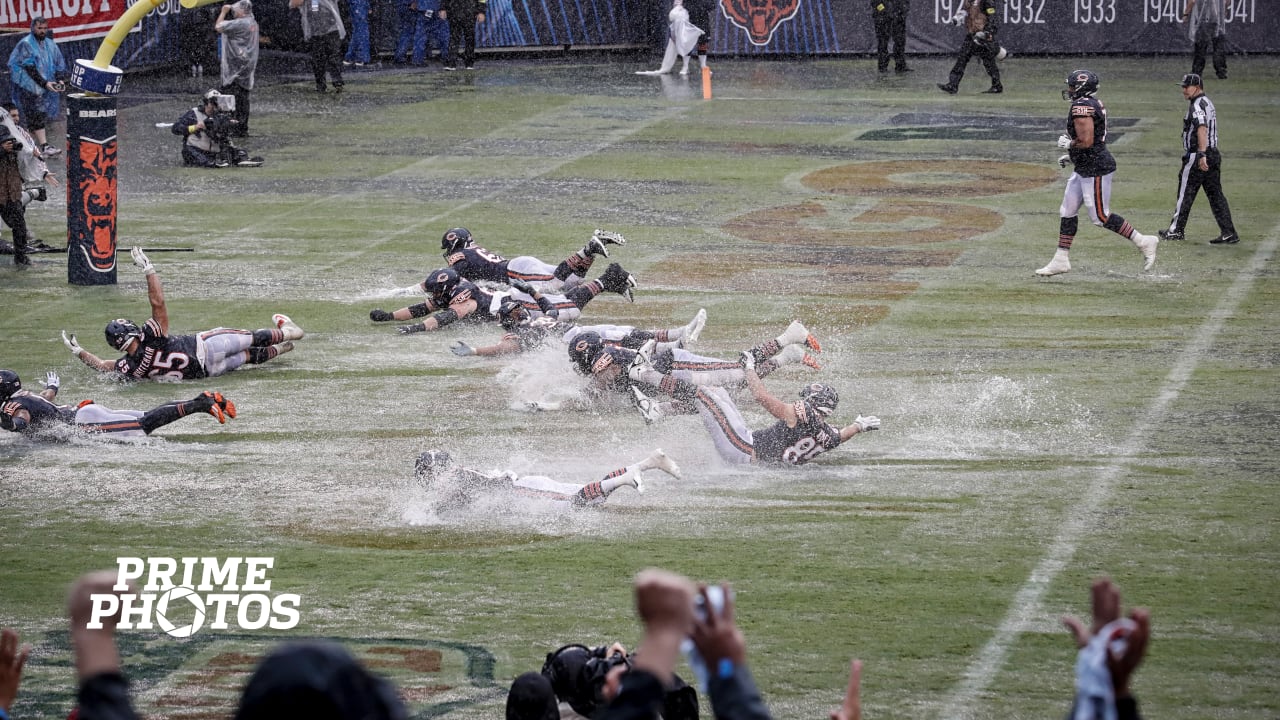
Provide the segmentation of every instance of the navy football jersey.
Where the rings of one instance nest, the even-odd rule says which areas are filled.
[[[125,356],[116,361],[115,371],[128,379],[165,379],[176,380],[205,378],[206,374],[197,357],[197,344],[195,335],[168,336],[163,333],[155,319],[151,318],[142,326],[143,336],[134,354]]]
[[[833,449],[842,443],[839,429],[826,422],[822,415],[817,412],[812,405],[802,399],[792,403],[798,419],[795,427],[788,427],[786,423],[780,420],[771,427],[752,433],[755,455],[758,460],[766,462],[779,462],[795,465],[802,465],[825,451]]]
[[[28,429],[33,430],[42,425],[53,422],[74,423],[75,409],[69,406],[56,405],[43,397],[25,390],[16,393],[0,404],[0,428],[11,431],[15,430],[13,422],[14,416],[21,410],[26,410],[30,418]]]
[[[509,280],[507,271],[508,261],[502,256],[479,246],[475,246],[461,249],[447,256],[446,261],[453,270],[464,280],[477,281],[483,280],[503,284],[508,284]]]
[[[1067,120],[1067,135],[1073,139],[1077,139],[1075,124],[1076,118],[1086,118],[1093,122],[1093,146],[1089,148],[1072,148],[1068,151],[1076,173],[1083,177],[1092,177],[1110,174],[1116,171],[1117,166],[1106,145],[1107,135],[1106,119],[1107,112],[1102,102],[1094,97],[1088,96],[1073,100]]]

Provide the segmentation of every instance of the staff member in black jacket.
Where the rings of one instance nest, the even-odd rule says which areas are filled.
[[[1185,229],[1192,205],[1199,190],[1203,187],[1221,234],[1209,242],[1213,244],[1235,244],[1240,240],[1233,224],[1228,201],[1221,187],[1221,156],[1218,149],[1218,129],[1215,106],[1204,93],[1201,76],[1192,72],[1184,76],[1181,84],[1183,95],[1189,102],[1182,135],[1184,151],[1175,206],[1175,212],[1169,228],[1158,233],[1164,240],[1181,240],[1185,238]]]

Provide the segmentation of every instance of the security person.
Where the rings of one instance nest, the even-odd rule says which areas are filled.
[[[913,71],[906,65],[905,52],[907,19],[909,12],[910,0],[870,0],[872,18],[876,36],[878,68],[879,72],[884,73],[888,71],[890,55],[889,44],[893,42],[893,56],[896,72],[901,73]]]
[[[1199,190],[1203,187],[1221,234],[1209,242],[1213,244],[1235,244],[1240,240],[1233,224],[1228,201],[1223,192],[1220,179],[1221,157],[1218,148],[1218,130],[1215,106],[1203,92],[1203,84],[1200,74],[1191,73],[1184,76],[1181,83],[1183,96],[1190,102],[1184,119],[1182,139],[1184,151],[1176,199],[1174,216],[1168,229],[1159,232],[1160,238],[1168,240],[1182,240],[1192,205]]]

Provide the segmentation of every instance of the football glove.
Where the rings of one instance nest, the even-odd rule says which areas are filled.
[[[394,318],[393,314],[380,309],[375,309],[370,311],[369,315],[371,320],[377,322],[383,322],[393,320]]]
[[[1057,161],[1060,167],[1061,168],[1065,168],[1071,163],[1070,154],[1064,154],[1059,157]]]
[[[426,329],[423,323],[417,323],[410,325],[404,325],[397,328],[398,333],[405,335],[426,331]]]
[[[524,293],[532,297],[536,291],[528,282],[518,278],[510,280],[510,286],[514,289]]]
[[[991,39],[991,34],[986,31],[979,31],[974,34],[974,40],[981,42],[985,42]]]
[[[61,333],[63,342],[73,355],[79,356],[83,349],[78,343],[74,333],[68,335],[64,329]]]
[[[1057,142],[1057,146],[1062,149],[1066,149],[1070,148],[1072,141],[1068,135],[1064,134],[1059,137]]]
[[[756,362],[754,354],[750,350],[741,352],[740,363],[744,370],[754,370]]]
[[[466,343],[460,340],[450,344],[450,350],[456,355],[460,357],[475,355],[476,351]]]
[[[855,419],[854,423],[860,432],[866,432],[880,429],[881,421],[877,416],[864,416],[858,415]]]
[[[144,275],[154,275],[156,271],[152,263],[141,248],[136,246],[131,249],[130,253],[134,264],[143,270]]]
[[[45,379],[39,383],[47,389],[51,389],[56,392],[60,385],[60,379],[58,374],[53,371],[47,371]]]

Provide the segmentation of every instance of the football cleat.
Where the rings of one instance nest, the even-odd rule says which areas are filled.
[[[283,332],[285,340],[298,340],[303,338],[305,334],[303,330],[297,325],[286,315],[278,313],[272,316],[272,323]]]
[[[220,396],[211,391],[205,391],[201,395],[197,396],[196,401],[201,410],[214,416],[220,424],[225,424],[226,420],[226,416],[223,409],[217,401]]]
[[[630,302],[634,302],[633,290],[637,285],[633,276],[616,263],[611,263],[600,278],[601,285],[604,290],[620,294]]]
[[[277,356],[293,351],[295,347],[293,341],[287,341],[280,343],[273,346],[277,352]]]
[[[657,401],[647,396],[634,386],[631,388],[636,406],[647,424],[651,424],[662,416],[661,410]]]
[[[685,326],[682,338],[682,346],[686,346],[695,342],[699,339],[701,333],[705,326],[707,318],[707,314],[705,309],[700,309],[692,320]]]
[[[626,245],[626,239],[620,233],[600,229],[596,229],[591,240],[597,240],[605,244]]]
[[[659,469],[677,479],[682,479],[681,471],[678,465],[672,460],[661,449],[657,449],[648,457],[648,464],[654,468]]]
[[[785,345],[782,349],[773,359],[778,365],[784,365],[794,363],[801,363],[815,370],[820,370],[821,366],[817,359],[805,351],[804,347],[798,344]]]
[[[1145,260],[1143,269],[1147,271],[1151,270],[1155,264],[1157,248],[1159,241],[1158,237],[1154,236],[1144,235],[1135,231],[1132,237],[1132,241],[1142,254]]]
[[[803,345],[814,352],[821,352],[821,347],[816,337],[811,334],[803,324],[798,321],[793,321],[778,339],[779,343],[784,346],[788,345],[797,344]]]
[[[603,242],[598,238],[592,237],[583,248],[583,252],[588,256],[598,255],[606,258],[610,257]]]
[[[1071,268],[1068,258],[1064,255],[1055,255],[1049,264],[1035,271],[1035,274],[1041,276],[1052,276],[1069,272]]]
[[[1160,230],[1157,234],[1161,241],[1180,241],[1185,240],[1185,235],[1184,231],[1164,230]]]

